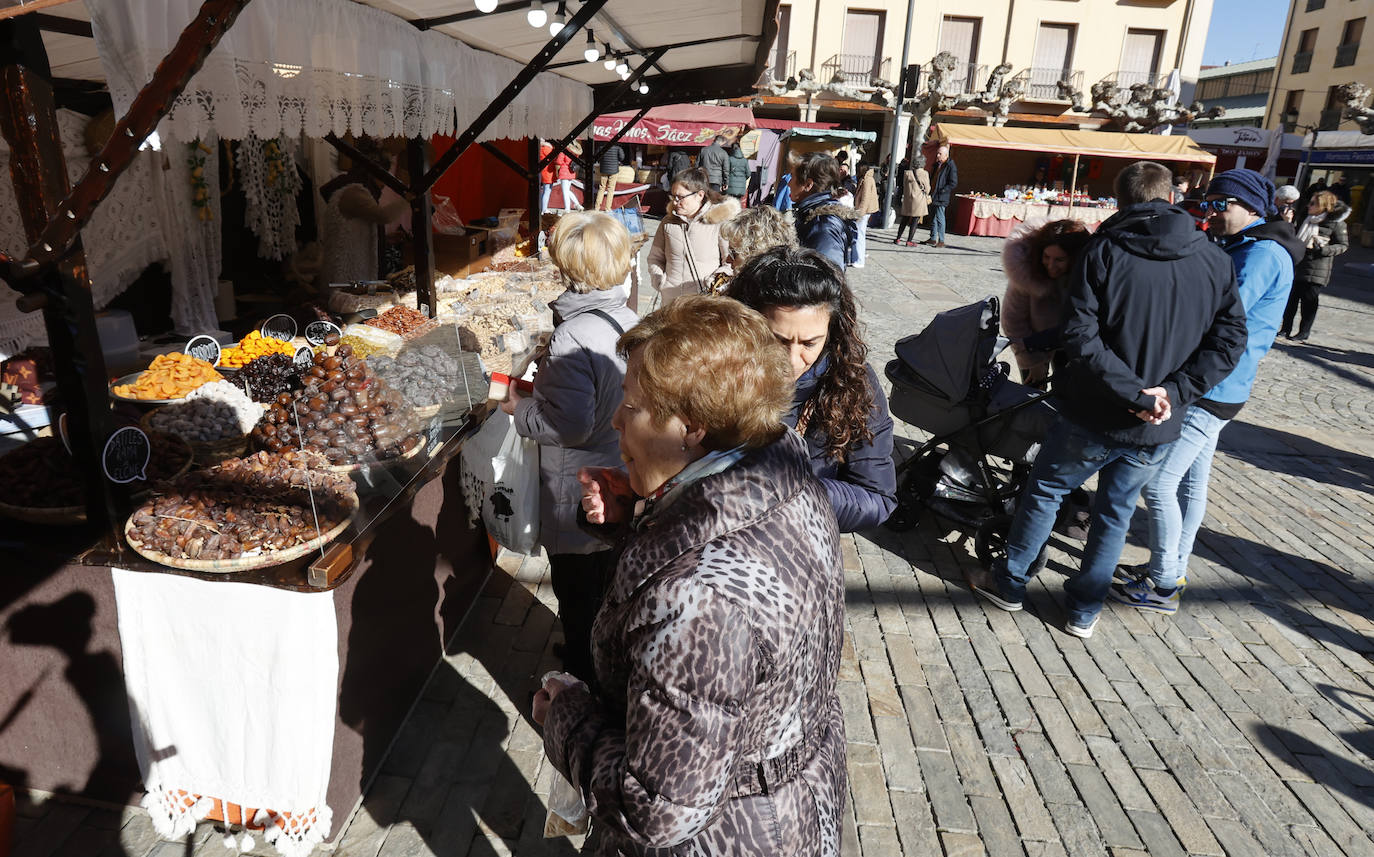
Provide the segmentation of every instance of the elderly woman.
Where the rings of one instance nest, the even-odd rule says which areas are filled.
[[[719,272],[712,277],[708,291],[712,294],[722,294],[734,276],[749,260],[775,247],[797,247],[797,239],[795,231],[784,214],[771,206],[760,206],[742,211],[722,226],[721,236],[728,246],[727,261],[731,267],[731,272]]]
[[[788,356],[795,387],[786,422],[805,439],[812,469],[827,490],[841,532],[872,528],[885,521],[896,507],[896,473],[892,459],[893,423],[877,376],[867,362],[867,347],[859,333],[855,300],[840,271],[815,251],[782,247],[767,251],[744,266],[726,293],[763,314],[777,342]]]
[[[843,721],[836,688],[843,629],[844,584],[838,535],[825,491],[810,474],[804,444],[782,422],[792,388],[787,363],[763,318],[732,300],[714,296],[687,296],[650,315],[619,342],[628,359],[623,402],[614,420],[627,470],[585,473],[587,521],[621,526],[629,535],[595,627],[593,649],[600,694],[566,677],[551,677],[534,700],[534,720],[543,724],[546,755],[579,790],[594,821],[588,850],[598,854],[640,854],[657,847],[679,854],[780,855],[837,854],[846,780]]]
[[[631,238],[625,227],[607,213],[568,213],[558,221],[550,242],[551,255],[568,288],[552,303],[555,325],[546,356],[540,361],[532,396],[522,397],[514,387],[502,409],[513,416],[517,432],[540,443],[541,483],[540,541],[549,557],[551,583],[558,602],[565,637],[564,668],[575,674],[591,676],[590,629],[615,560],[607,544],[580,529],[576,523],[582,491],[576,474],[584,466],[612,466],[620,461],[612,417],[619,403],[625,365],[615,346],[619,337],[639,321],[627,306],[623,289],[616,288],[626,279],[633,257]]]
[[[1318,308],[1320,291],[1330,280],[1336,256],[1345,252],[1349,245],[1346,221],[1352,209],[1329,191],[1321,191],[1313,195],[1308,205],[1307,214],[1298,230],[1298,237],[1305,249],[1304,257],[1296,264],[1294,282],[1284,311],[1280,335],[1295,341],[1307,341],[1310,335]],[[1297,334],[1292,333],[1294,321],[1300,310],[1301,314]]]

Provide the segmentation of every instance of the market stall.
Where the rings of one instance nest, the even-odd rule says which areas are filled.
[[[1026,216],[1053,216],[1045,202],[1065,202],[1062,215],[1096,223],[1115,213],[1112,188],[1116,175],[1134,160],[1153,160],[1185,170],[1199,168],[1210,171],[1217,157],[1199,147],[1187,137],[1090,131],[994,127],[943,123],[933,126],[925,148],[928,163],[934,163],[934,149],[947,144],[959,168],[961,198],[957,200],[950,230],[956,234],[1005,235]]]
[[[406,3],[364,4],[338,0],[105,0],[87,10],[118,120],[82,177],[69,189],[42,42],[32,17],[0,26],[0,74],[7,80],[0,127],[16,161],[15,190],[27,251],[0,256],[0,275],[19,292],[18,309],[43,312],[51,358],[11,368],[25,391],[31,375],[52,372],[64,411],[56,429],[20,426],[22,444],[0,456],[10,491],[0,509],[0,539],[15,562],[0,587],[0,685],[14,692],[0,734],[0,782],[147,807],[160,834],[175,839],[207,817],[228,824],[240,848],[254,848],[249,829],[287,855],[303,854],[343,829],[445,645],[491,570],[491,544],[472,510],[490,499],[457,462],[489,413],[488,372],[509,369],[553,319],[547,305],[564,287],[548,264],[526,259],[477,276],[435,278],[429,189],[472,145],[500,138],[574,138],[649,71],[694,74],[692,97],[730,97],[746,91],[759,72],[776,24],[776,1],[746,3],[756,32],[742,36],[717,32],[721,14],[662,30],[666,4],[638,2],[616,9],[617,37],[627,55],[650,57],[628,81],[610,82],[590,62],[553,63],[587,26],[612,27],[598,16],[608,0],[586,1],[551,41],[529,30],[522,8],[423,20]],[[113,383],[106,370],[80,237],[91,230],[155,128],[170,162],[190,152],[187,186],[195,201],[214,192],[194,151],[213,137],[293,142],[320,136],[408,203],[416,266],[408,284],[360,284],[351,295],[376,317],[357,324],[331,314],[277,313],[236,337],[199,336]],[[404,181],[343,135],[403,138]],[[176,219],[178,248],[204,273],[204,218],[188,208]],[[454,143],[429,164],[423,141],[438,133]],[[667,38],[693,37],[684,61],[671,63]],[[470,47],[465,41],[503,45],[502,56]]]

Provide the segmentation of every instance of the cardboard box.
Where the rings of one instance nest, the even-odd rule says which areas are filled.
[[[457,277],[467,277],[472,261],[484,253],[487,232],[469,227],[465,235],[458,236],[436,233],[432,236],[436,276],[445,274]],[[403,248],[403,259],[406,265],[414,264],[413,243],[407,242]]]

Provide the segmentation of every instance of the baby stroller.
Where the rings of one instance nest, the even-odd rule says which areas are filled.
[[[1046,394],[1008,379],[1009,366],[996,359],[1009,343],[1000,334],[999,300],[991,296],[980,302],[938,314],[921,333],[900,340],[895,347],[897,358],[885,366],[892,388],[889,404],[892,415],[934,435],[898,468],[898,507],[886,525],[899,532],[915,525],[922,507],[960,532],[973,536],[977,558],[986,566],[1003,553],[1012,513],[1042,439],[1058,417]]]

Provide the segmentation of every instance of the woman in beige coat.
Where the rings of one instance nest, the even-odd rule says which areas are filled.
[[[660,294],[660,307],[685,294],[697,294],[708,291],[715,273],[731,273],[728,244],[720,235],[721,226],[740,211],[739,202],[710,190],[704,169],[694,168],[680,173],[674,177],[670,190],[670,213],[661,221],[648,257],[651,283]]]
[[[896,237],[893,243],[912,247],[917,246],[913,240],[916,224],[928,214],[930,199],[930,180],[928,172],[924,169],[925,161],[924,156],[918,155],[912,161],[910,167],[903,172],[903,199],[900,209],[900,218]],[[903,243],[902,236],[904,230],[907,234],[907,240]]]

